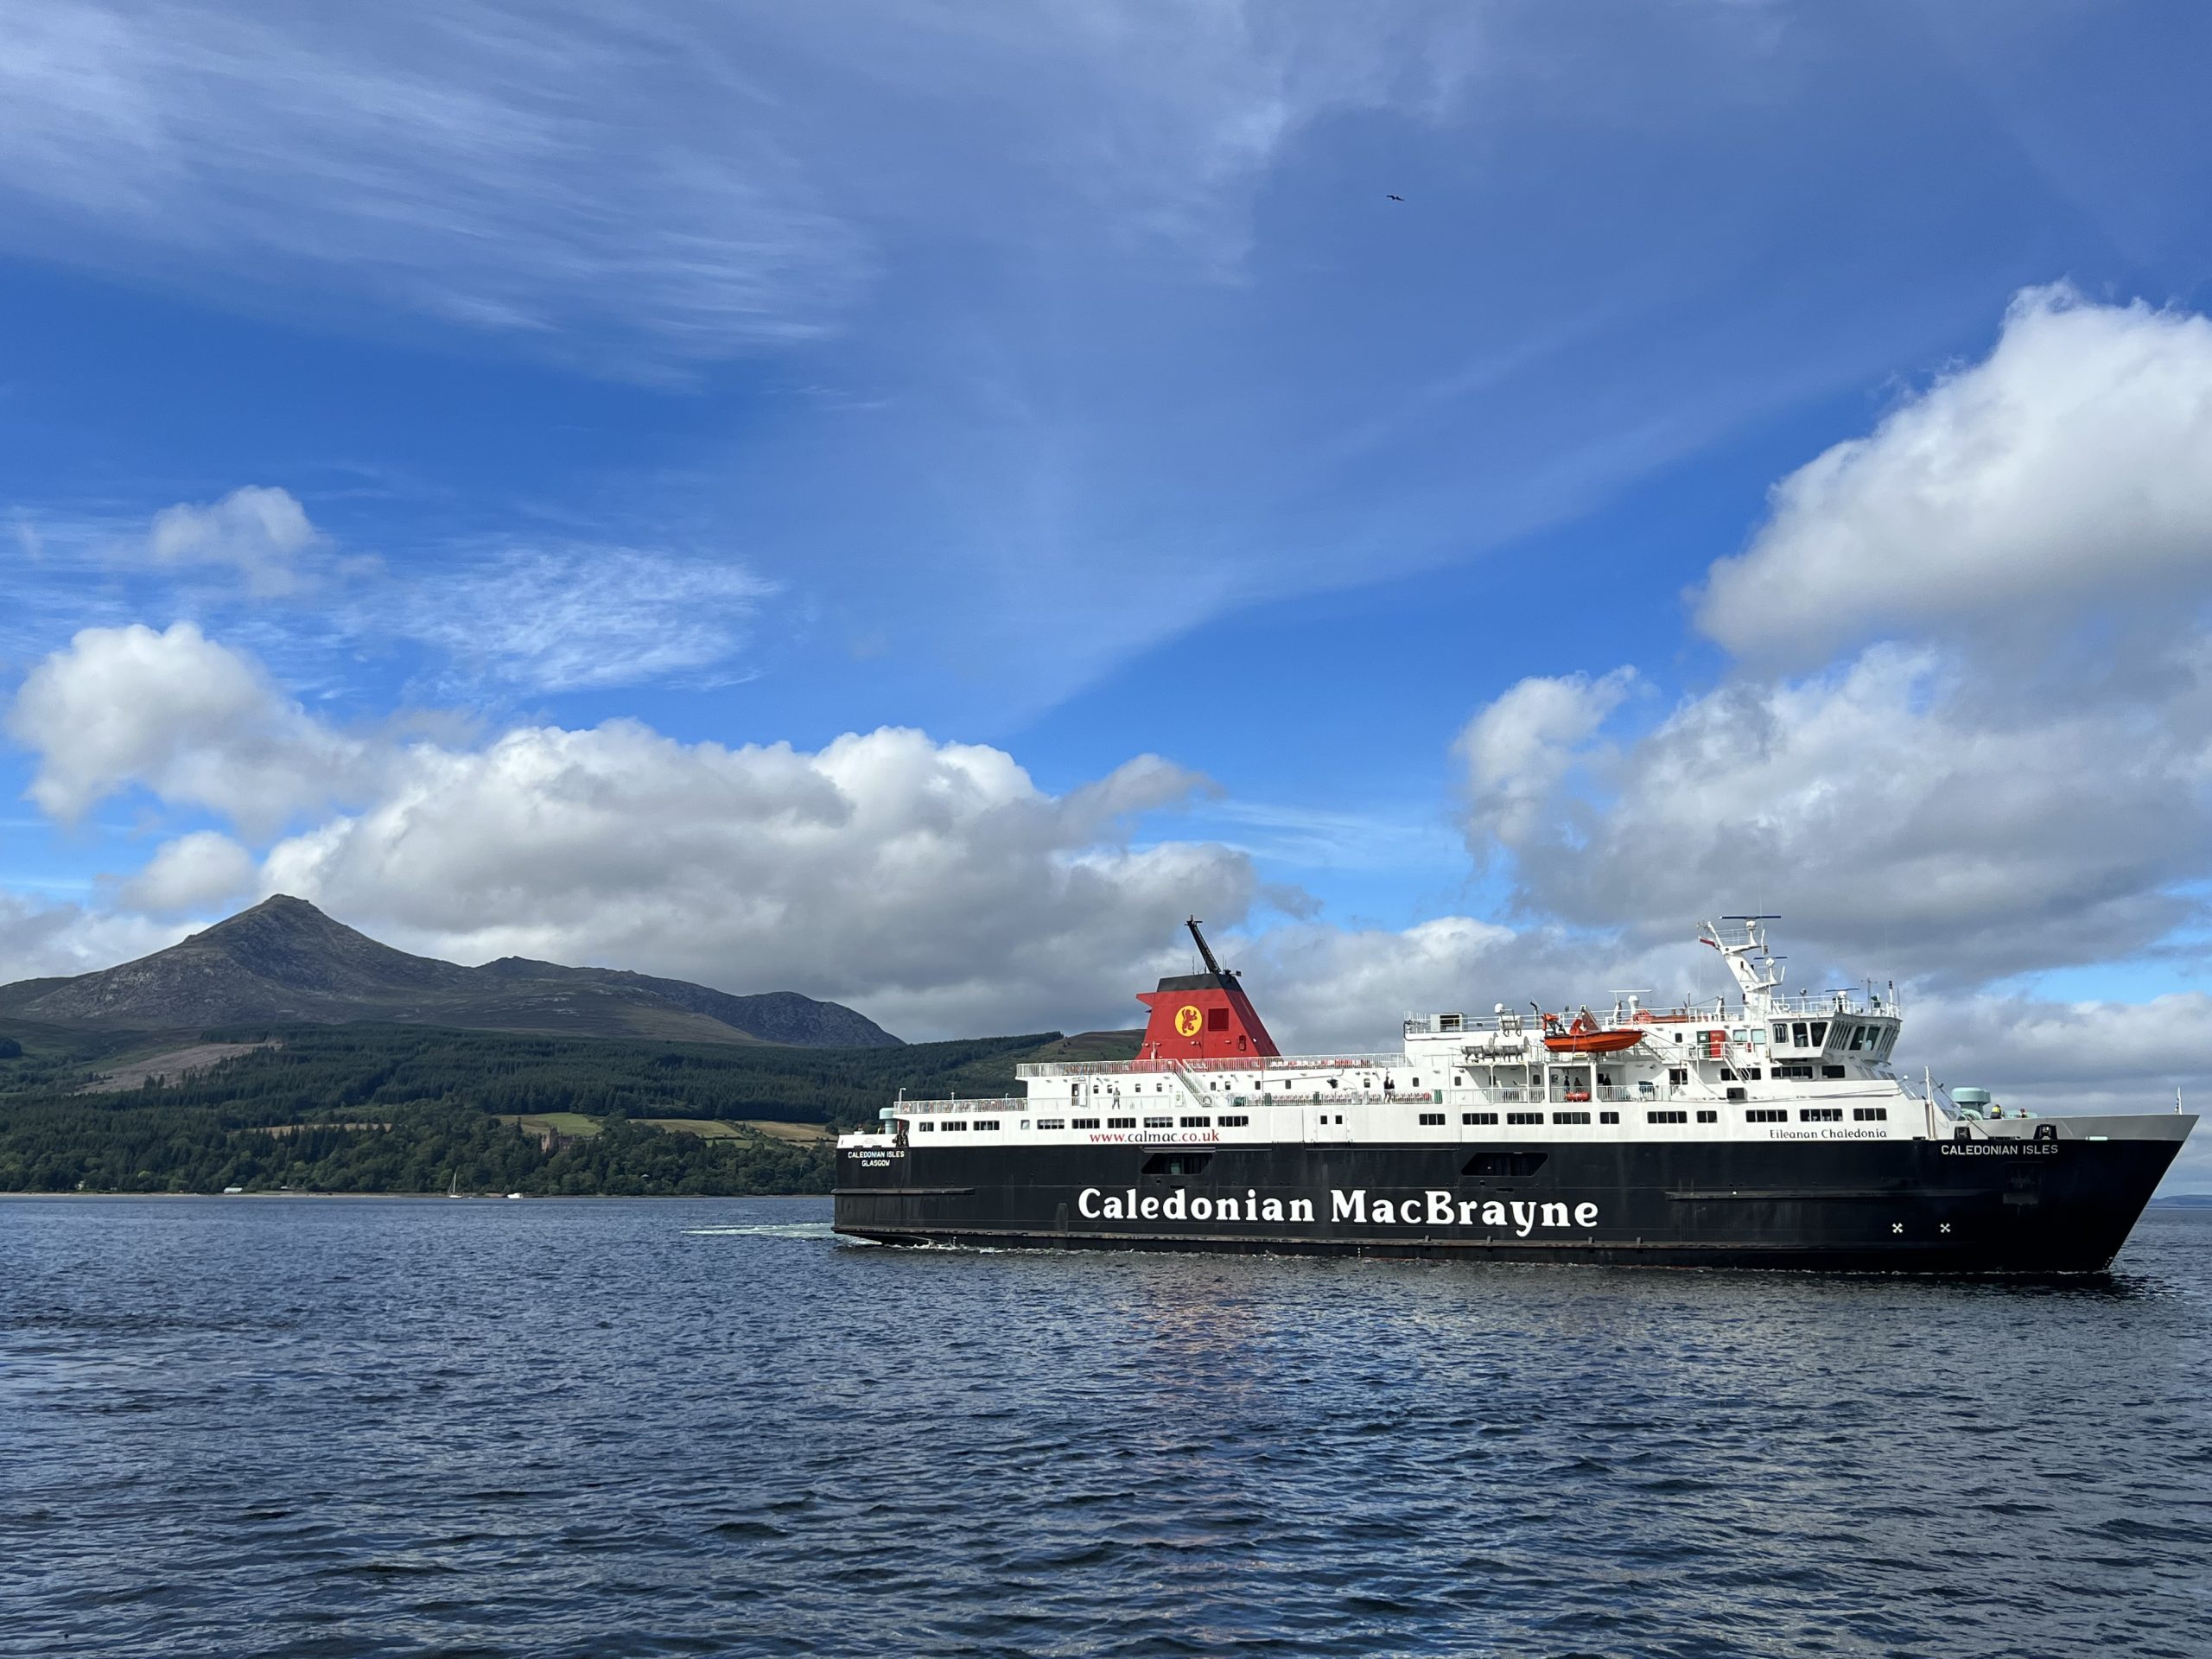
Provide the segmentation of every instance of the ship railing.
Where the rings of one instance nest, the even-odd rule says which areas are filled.
[[[1607,1027],[1651,1025],[1755,1026],[1768,1018],[1900,1017],[1903,1013],[1899,999],[1842,990],[1768,995],[1764,1011],[1755,1012],[1725,997],[1662,1007],[1636,1007],[1618,1001],[1606,1007],[1588,1004],[1593,1018]],[[1547,1027],[1534,1014],[1474,1015],[1445,1013],[1408,1015],[1402,1024],[1407,1037],[1458,1036],[1506,1041],[1541,1039]],[[1583,1005],[1551,1011],[1560,1021],[1570,1022],[1580,1014]]]
[[[1356,1072],[1405,1070],[1409,1058],[1402,1052],[1392,1054],[1351,1054],[1292,1056],[1244,1056],[1212,1058],[1140,1058],[1125,1061],[1020,1063],[1015,1069],[1018,1078],[1165,1074],[1173,1072],[1261,1072],[1285,1070]]]
[[[1458,1013],[1407,1016],[1402,1025],[1406,1036],[1466,1036],[1516,1041],[1541,1040],[1548,1027],[1533,1014],[1476,1017]],[[1605,1026],[1688,1023],[1702,1020],[1709,1024],[1745,1021],[1746,1015],[1729,1012],[1724,998],[1710,1003],[1688,1004],[1663,1008],[1631,1008],[1618,1003],[1607,1009],[1591,1006],[1592,1018]],[[1582,1012],[1582,1005],[1551,1012],[1561,1023],[1571,1023]]]
[[[898,1102],[895,1109],[899,1113],[932,1114],[1028,1111],[1033,1103],[1021,1096],[969,1098],[951,1097],[926,1100],[906,1097]]]
[[[1837,1016],[1882,1017],[1897,1018],[1903,1014],[1900,1001],[1893,996],[1887,998],[1850,991],[1815,992],[1769,995],[1766,1015],[1747,1015],[1753,1022],[1762,1017],[1808,1017],[1827,1018]]]

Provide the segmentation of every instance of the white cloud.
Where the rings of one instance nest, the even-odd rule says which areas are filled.
[[[1475,716],[1463,741],[1475,787],[1474,841],[1512,855],[1517,900],[1529,913],[1652,938],[1719,908],[1782,911],[1804,977],[1836,973],[1976,983],[2056,965],[2111,961],[2148,948],[2202,909],[2187,893],[2212,875],[2212,645],[2201,612],[2212,569],[2212,321],[2135,306],[2094,306],[2048,289],[2022,296],[1990,358],[1945,378],[1859,440],[1837,447],[1783,483],[1750,552],[1714,565],[1700,618],[1709,632],[1755,660],[1715,690],[1688,696],[1649,731],[1605,741],[1612,703],[1583,679],[1525,681]],[[1821,663],[1828,645],[1872,631],[1891,635],[1815,671],[1764,677],[1757,663],[1777,656]]]
[[[373,758],[366,747],[312,718],[273,687],[253,663],[208,639],[191,622],[179,622],[161,633],[142,625],[84,630],[27,675],[8,715],[8,731],[38,757],[29,797],[52,817],[73,821],[99,800],[133,785],[142,786],[166,803],[210,808],[252,830],[271,830],[292,813],[314,806],[359,784]]]
[[[1402,1016],[1413,1011],[1463,1010],[1494,984],[1496,997],[1519,994],[1512,963],[1513,930],[1467,917],[1437,918],[1402,931],[1376,929],[1350,931],[1310,923],[1276,927],[1247,942],[1230,942],[1222,955],[1244,975],[1248,990],[1277,1042],[1288,1052],[1380,1052],[1396,1046]]]
[[[131,909],[159,914],[202,913],[227,905],[251,890],[257,874],[255,859],[245,846],[220,832],[201,830],[163,843],[145,867],[121,885],[118,897]]]
[[[1128,815],[1181,801],[1200,780],[1147,757],[1084,789],[1048,796],[1005,753],[891,728],[840,738],[820,751],[678,743],[631,721],[583,731],[537,727],[511,731],[480,749],[414,747],[372,806],[278,842],[264,861],[264,887],[296,893],[420,948],[470,961],[511,953],[620,964],[741,989],[785,987],[851,999],[893,1028],[1002,1029],[1055,1021],[1071,1007],[1104,1007],[1128,992],[1131,965],[1157,955],[1187,909],[1208,902],[1241,916],[1253,895],[1249,863],[1225,850],[1183,844],[1131,849],[1117,828]]]
[[[0,889],[0,985],[31,978],[72,976],[107,967],[173,944],[191,930],[185,925],[160,924],[131,913],[104,914],[72,904],[41,904]]]
[[[1743,555],[1715,563],[1698,607],[1699,626],[1734,652],[1761,661],[1819,662],[1835,646],[1880,632],[1986,624],[2058,607],[2088,606],[2185,619],[2212,586],[2212,320],[2142,305],[2091,305],[2062,287],[2023,292],[2007,313],[2001,338],[1987,359],[1949,373],[1891,413],[1872,434],[1834,447],[1776,486],[1771,516]]]
[[[1623,667],[1593,682],[1586,675],[1524,678],[1487,706],[1467,724],[1455,747],[1465,762],[1478,849],[1489,835],[1514,845],[1529,840],[1561,782],[1579,758],[1579,748],[1618,707],[1636,681],[1634,670]]]
[[[2185,913],[2166,890],[2212,868],[2212,675],[2201,655],[2160,682],[2157,697],[2056,708],[1988,701],[1972,669],[1931,650],[1876,645],[1834,672],[1802,681],[1735,683],[1686,701],[1653,730],[1612,754],[1570,745],[1537,768],[1556,780],[1585,760],[1597,782],[1586,792],[1561,784],[1520,816],[1490,826],[1515,861],[1517,893],[1529,909],[1586,926],[1624,925],[1643,936],[1677,931],[1716,911],[1777,910],[1816,966],[1885,977],[1938,974],[1975,979],[2125,955],[2153,943]]]
[[[213,563],[234,567],[244,578],[249,594],[260,597],[290,593],[301,584],[298,556],[322,541],[300,503],[283,488],[244,486],[207,506],[181,503],[156,513],[148,537],[148,550],[156,563],[163,564]]]

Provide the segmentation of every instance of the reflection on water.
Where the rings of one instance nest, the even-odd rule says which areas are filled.
[[[58,1201],[0,1202],[0,1420],[9,1433],[0,1496],[0,1652],[578,1655],[688,1653],[1645,1654],[2202,1652],[2212,1622],[2212,1214],[2153,1211],[2110,1279],[2035,1284],[1263,1258],[906,1251],[835,1242],[821,1201],[569,1203]]]

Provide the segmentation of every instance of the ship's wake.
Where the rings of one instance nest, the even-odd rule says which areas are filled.
[[[831,1240],[834,1236],[831,1224],[818,1222],[759,1224],[741,1226],[697,1228],[682,1230],[686,1236],[744,1236],[819,1240]]]

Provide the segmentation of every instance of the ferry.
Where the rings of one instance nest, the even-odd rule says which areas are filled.
[[[1900,1073],[1893,1060],[1904,1013],[1895,987],[1791,994],[1758,915],[1707,923],[1700,935],[1734,977],[1736,995],[1659,1008],[1623,992],[1605,1009],[1430,1013],[1407,1018],[1396,1052],[1281,1054],[1236,974],[1221,967],[1195,918],[1188,925],[1203,971],[1160,980],[1135,1059],[1023,1065],[1017,1097],[899,1101],[870,1128],[838,1138],[833,1220],[837,1233],[885,1244],[1331,1254],[1497,1261],[1906,1272],[2092,1273],[2107,1269],[2197,1119],[2190,1114],[2036,1116]]]

